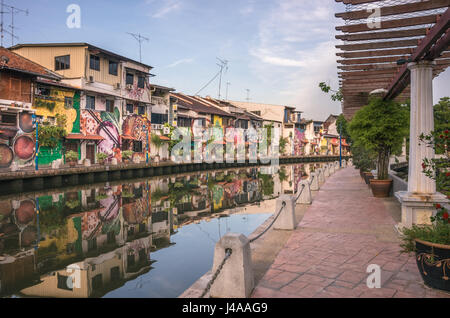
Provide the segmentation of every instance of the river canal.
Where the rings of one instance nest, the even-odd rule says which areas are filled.
[[[321,164],[282,165],[278,173],[272,174],[270,168],[260,167],[201,172],[145,179],[131,180],[71,188],[67,190],[47,191],[38,197],[24,194],[0,198],[0,297],[177,297],[212,267],[215,243],[227,232],[243,233],[248,236],[274,212],[276,198],[281,194],[295,193],[298,182]]]

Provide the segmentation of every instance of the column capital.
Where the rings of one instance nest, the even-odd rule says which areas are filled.
[[[433,59],[432,61],[426,60],[420,60],[422,61],[408,63],[408,69],[411,70],[419,68],[433,68],[436,64],[436,63]]]

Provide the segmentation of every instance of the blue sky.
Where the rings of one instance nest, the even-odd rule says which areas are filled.
[[[226,82],[230,82],[228,99],[246,100],[246,89],[250,89],[250,100],[257,102],[293,105],[304,111],[306,117],[323,120],[331,113],[337,114],[341,112],[340,103],[333,103],[318,87],[318,82],[325,81],[337,88],[337,76],[335,26],[343,22],[333,17],[335,12],[346,10],[332,0],[132,0],[127,1],[117,0],[4,0],[8,4],[29,10],[30,15],[19,14],[15,17],[19,43],[52,42],[86,42],[138,60],[139,56],[138,44],[127,32],[140,33],[151,40],[143,43],[143,62],[154,67],[153,73],[158,76],[151,80],[157,84],[173,87],[186,94],[194,94],[218,72],[216,57],[229,60],[229,68],[223,79],[222,95],[225,95]],[[81,29],[69,29],[66,25],[66,7],[71,4],[78,4],[81,8]],[[435,82],[435,102],[442,96],[449,95],[450,71],[446,70]],[[200,94],[218,96],[218,79]],[[11,41],[8,35],[5,39],[5,46],[9,46]],[[7,16],[5,25],[10,23]]]

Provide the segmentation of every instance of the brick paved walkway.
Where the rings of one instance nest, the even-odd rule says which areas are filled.
[[[351,297],[450,297],[450,294],[431,289],[424,285],[417,268],[414,256],[400,254],[399,240],[394,228],[395,222],[383,199],[374,198],[366,184],[361,179],[358,171],[351,167],[338,171],[329,178],[318,193],[299,225],[255,289],[252,296],[256,298]],[[378,264],[382,269],[382,289],[369,289],[366,285],[367,275],[366,270],[369,264]]]

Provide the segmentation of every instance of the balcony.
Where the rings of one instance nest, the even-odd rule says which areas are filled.
[[[152,96],[151,99],[151,103],[155,105],[168,105],[168,100],[162,97],[160,97]]]

